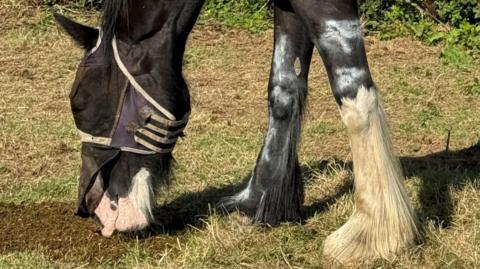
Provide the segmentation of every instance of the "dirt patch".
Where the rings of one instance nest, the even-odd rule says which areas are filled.
[[[111,261],[115,262],[127,253],[131,245],[136,244],[137,240],[132,239],[132,235],[116,235],[111,238],[103,238],[96,230],[95,225],[92,220],[75,217],[73,213],[74,203],[41,203],[37,204],[23,205],[0,204],[0,250],[1,254],[24,251],[42,250],[50,259],[61,262],[97,264]],[[177,244],[175,236],[163,235],[161,236],[153,236],[138,240],[138,244],[151,255],[162,253],[168,245]]]

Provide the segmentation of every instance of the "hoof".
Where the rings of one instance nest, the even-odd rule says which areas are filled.
[[[217,206],[215,207],[224,212],[231,212],[237,210],[238,210],[250,216],[254,215],[257,208],[258,200],[254,199],[239,199],[239,195],[240,196],[240,198],[242,193],[239,193],[239,194],[222,198],[216,205]]]
[[[272,227],[277,226],[284,221],[297,221],[301,219],[300,206],[303,196],[298,185],[301,184],[294,184],[296,189],[286,188],[281,185],[275,185],[263,190],[258,190],[253,187],[253,176],[245,189],[235,195],[223,198],[216,206],[228,212],[237,209],[245,213],[252,218],[254,223],[267,225]],[[279,183],[284,183],[283,181]]]
[[[368,219],[370,217],[359,213],[353,215],[347,223],[327,237],[324,243],[323,252],[324,259],[330,262],[334,262],[346,265],[361,262],[365,262],[380,258],[388,260],[394,259],[397,254],[406,249],[414,246],[418,235],[416,225],[397,226],[399,230],[391,229],[393,226],[384,225],[380,225]]]
[[[247,187],[235,195],[229,196],[223,198],[216,204],[216,208],[226,212],[230,212],[236,210],[246,213],[253,216],[257,208],[262,196],[262,192],[255,190],[252,186],[253,176],[251,177],[247,186]]]

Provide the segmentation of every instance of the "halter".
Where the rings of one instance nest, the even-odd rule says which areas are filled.
[[[92,135],[77,129],[82,142],[118,148],[122,151],[126,151],[141,154],[167,153],[172,152],[179,136],[183,135],[183,131],[187,124],[190,112],[186,113],[181,119],[177,120],[175,116],[151,97],[135,79],[128,70],[122,60],[119,54],[115,35],[112,40],[112,47],[115,61],[118,67],[128,80],[136,92],[140,94],[151,106],[147,106],[140,108],[137,115],[142,119],[143,123],[138,126],[133,126],[131,131],[135,142],[147,149],[141,149],[129,147],[112,145],[112,137],[101,137]],[[100,47],[102,37],[100,29],[96,46],[88,53],[92,54]],[[117,131],[118,125],[113,132],[114,133]],[[124,101],[122,99],[122,107]]]

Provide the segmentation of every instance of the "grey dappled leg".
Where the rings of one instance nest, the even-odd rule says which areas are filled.
[[[229,207],[233,206],[254,211],[256,222],[271,225],[278,225],[281,221],[298,219],[300,215],[300,206],[303,200],[303,185],[299,172],[297,153],[297,144],[299,144],[302,115],[307,93],[307,79],[313,46],[305,31],[303,24],[288,6],[275,6],[275,44],[270,76],[268,97],[269,115],[268,129],[253,175],[248,184],[247,188],[238,194],[223,201],[223,205]]]
[[[323,59],[335,98],[340,108],[342,119],[348,130],[353,159],[355,180],[355,210],[348,222],[328,237],[324,244],[324,256],[345,263],[368,258],[390,258],[401,250],[414,244],[418,234],[415,215],[403,185],[403,175],[398,161],[394,154],[382,105],[372,81],[368,65],[355,0],[328,0],[324,1],[304,0],[291,0],[294,8],[306,24]]]

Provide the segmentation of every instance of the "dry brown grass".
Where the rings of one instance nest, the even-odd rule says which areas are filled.
[[[22,248],[19,244],[0,242],[0,267],[74,267],[84,265],[91,267],[99,266],[181,268],[320,268],[322,243],[326,236],[345,222],[352,210],[351,182],[352,178],[348,142],[319,57],[315,55],[310,78],[309,102],[300,153],[303,170],[307,183],[305,210],[306,219],[304,224],[285,224],[276,229],[265,229],[250,225],[241,215],[220,216],[209,211],[207,204],[232,191],[231,185],[237,186],[253,167],[266,127],[266,90],[272,47],[272,32],[255,35],[214,25],[196,27],[191,36],[186,57],[185,75],[190,85],[193,103],[192,117],[187,129],[187,136],[175,149],[177,164],[175,185],[162,193],[166,222],[173,222],[176,228],[147,240],[128,240],[119,245],[113,260],[103,252],[102,257],[89,244],[112,246],[95,240],[94,231],[83,228],[86,223],[73,221],[65,232],[46,233],[53,236],[42,236],[42,228],[30,234],[42,239]],[[480,182],[479,152],[463,150],[478,142],[480,135],[480,96],[465,93],[463,87],[480,76],[478,63],[462,68],[444,67],[439,61],[441,48],[425,46],[409,39],[382,41],[367,37],[369,59],[376,83],[382,94],[393,132],[394,141],[406,170],[408,191],[426,229],[426,241],[417,248],[393,261],[381,261],[359,267],[406,268],[480,268],[480,208]],[[68,220],[52,210],[51,216],[41,214],[18,218],[7,203],[21,204],[17,212],[42,212],[38,201],[59,209],[74,202],[79,164],[79,146],[69,109],[68,93],[81,52],[52,24],[47,12],[28,6],[25,2],[1,0],[0,18],[6,18],[0,30],[0,215],[4,221],[47,223],[52,220]],[[443,154],[447,129],[451,129],[451,154]],[[96,14],[75,14],[83,21],[94,22]],[[78,254],[77,258],[61,258],[61,252]],[[72,249],[67,242],[82,242],[91,241]],[[94,239],[74,241],[68,239],[76,236]],[[9,231],[0,229],[0,237],[7,238]],[[75,235],[76,226],[83,233]],[[13,253],[7,246],[15,246]]]

